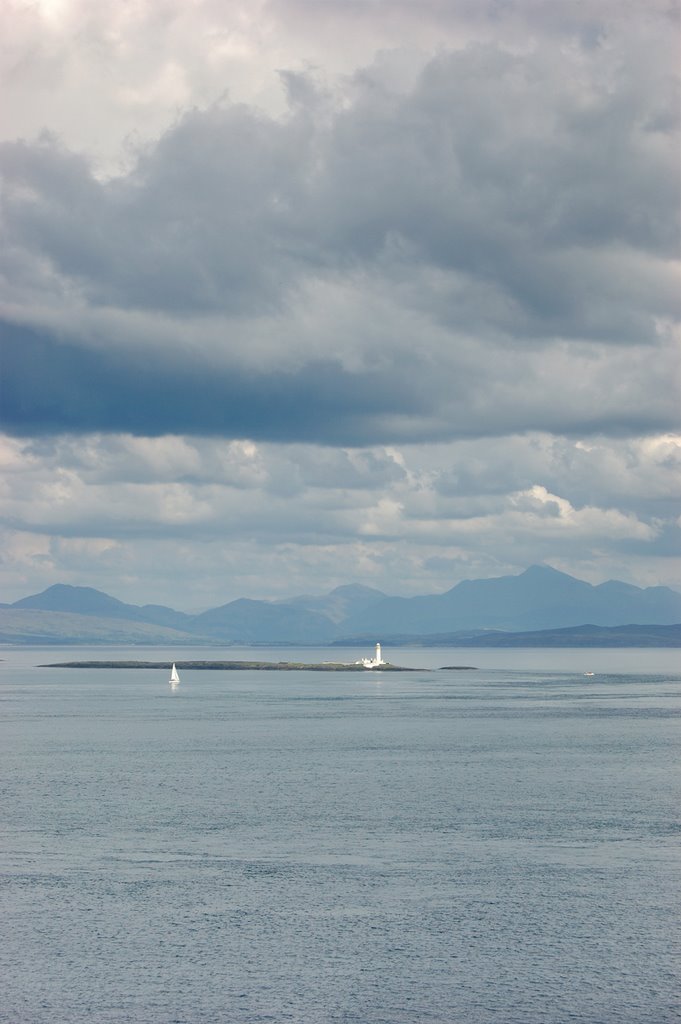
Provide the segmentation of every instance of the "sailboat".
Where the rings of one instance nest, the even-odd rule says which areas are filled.
[[[172,689],[176,688],[180,681],[179,675],[177,671],[175,663],[173,662],[169,682]]]

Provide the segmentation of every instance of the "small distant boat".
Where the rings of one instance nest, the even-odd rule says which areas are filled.
[[[588,671],[583,673],[585,677],[590,677],[594,676],[594,672],[590,671]]]
[[[175,688],[180,682],[180,678],[176,668],[175,662],[172,665],[170,677],[169,682],[171,688]]]

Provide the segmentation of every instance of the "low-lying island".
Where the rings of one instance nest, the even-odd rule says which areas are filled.
[[[387,662],[369,667],[361,663],[340,663],[330,662],[314,663],[294,662],[236,661],[179,661],[175,663],[178,670],[240,670],[295,671],[356,672],[377,671],[384,672],[429,671],[423,669],[393,665]],[[143,669],[170,670],[172,662],[126,661],[74,661],[47,664],[38,667],[46,667],[81,669]]]

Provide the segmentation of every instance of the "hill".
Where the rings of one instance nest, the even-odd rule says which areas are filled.
[[[163,606],[153,605],[137,606],[124,603],[92,587],[74,586],[62,584],[55,584],[41,593],[24,598],[9,606],[15,609],[66,612],[82,615],[121,619],[164,626],[176,629],[182,629],[192,622],[192,616]]]
[[[178,644],[197,643],[197,638],[192,635],[164,627],[122,619],[55,611],[49,611],[9,607],[0,609],[0,644],[123,644],[127,645],[172,643]]]
[[[315,612],[287,605],[244,599],[239,599],[194,617],[192,627],[216,640],[237,643],[285,643],[304,644],[325,643],[334,636],[333,623],[326,617]]]
[[[320,596],[304,596],[287,599],[279,603],[295,607],[324,616],[337,626],[342,623],[351,615],[363,612],[386,599],[386,595],[379,590],[361,585],[353,584],[337,587],[328,594]]]

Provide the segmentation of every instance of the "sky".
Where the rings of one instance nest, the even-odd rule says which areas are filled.
[[[613,577],[641,586],[680,585],[681,483],[678,5],[661,0],[123,0],[0,0],[0,553],[0,601],[13,601],[58,582],[96,587],[126,601],[197,611],[240,597],[280,599],[355,582],[404,596],[445,591],[463,579],[514,574],[542,562],[596,584]]]

